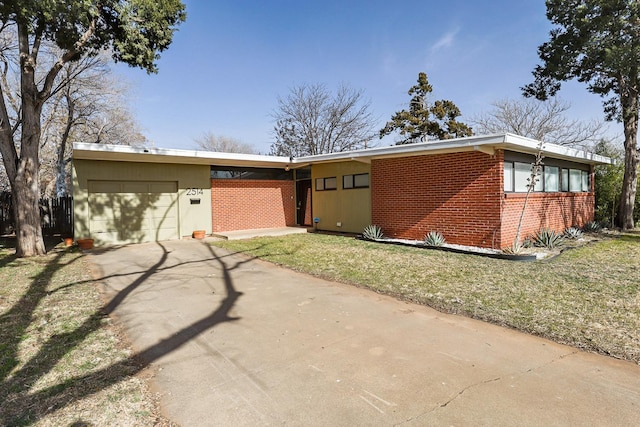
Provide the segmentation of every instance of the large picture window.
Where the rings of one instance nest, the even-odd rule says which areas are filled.
[[[589,171],[581,169],[568,167],[564,168],[561,161],[557,161],[541,167],[534,186],[533,191],[538,192],[590,192],[592,184],[591,181],[592,177]],[[504,162],[504,168],[503,175],[504,179],[503,186],[505,192],[527,193],[529,184],[530,184],[532,164],[524,161],[510,161],[508,160]]]

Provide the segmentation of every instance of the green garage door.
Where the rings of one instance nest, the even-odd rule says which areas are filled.
[[[91,236],[99,242],[106,243],[134,243],[174,239],[179,239],[178,225],[177,182],[108,181],[88,181],[89,197],[89,227]]]

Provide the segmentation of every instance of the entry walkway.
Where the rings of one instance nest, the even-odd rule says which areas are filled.
[[[626,426],[637,425],[640,408],[640,367],[471,319],[446,314],[350,286],[324,281],[243,256],[215,249],[200,241],[187,240],[133,245],[96,252],[89,255],[108,301],[107,310],[124,326],[138,356],[151,366],[153,387],[160,393],[164,414],[183,426],[288,425],[344,426],[439,425],[605,425]]]
[[[281,236],[291,234],[307,233],[307,228],[303,227],[282,227],[278,228],[255,229],[239,230],[213,233],[211,237],[217,237],[226,240],[235,240],[266,236]]]

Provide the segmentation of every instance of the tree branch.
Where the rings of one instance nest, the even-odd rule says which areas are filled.
[[[73,49],[66,51],[48,72],[45,78],[43,87],[38,96],[41,103],[45,102],[51,94],[52,89],[56,78],[63,66],[68,62],[74,59],[84,48],[91,37],[95,32],[97,21],[97,16],[94,16],[89,27],[82,36],[75,44]]]

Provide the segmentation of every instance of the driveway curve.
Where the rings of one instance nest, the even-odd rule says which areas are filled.
[[[347,285],[322,280],[210,246],[204,242],[188,240],[132,245],[95,251],[89,257],[106,301],[106,309],[124,328],[138,357],[151,367],[153,388],[161,394],[161,406],[166,416],[183,426],[248,425],[545,425],[637,425],[640,408],[640,366],[583,351],[464,317],[446,314]]]

